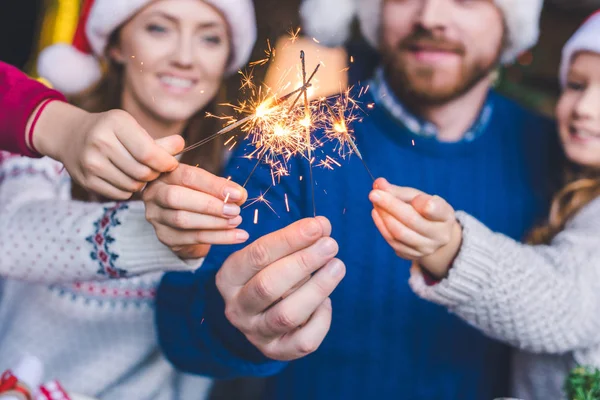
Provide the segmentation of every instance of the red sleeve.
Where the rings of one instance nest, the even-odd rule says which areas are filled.
[[[40,156],[28,149],[25,138],[27,122],[30,116],[41,102],[47,99],[65,100],[63,95],[30,78],[18,69],[5,63],[0,62],[0,150],[4,150],[33,157]]]

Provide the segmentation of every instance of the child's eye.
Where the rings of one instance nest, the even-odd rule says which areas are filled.
[[[566,85],[568,89],[578,91],[584,90],[585,88],[585,84],[578,82],[572,81],[568,81]]]
[[[156,24],[149,24],[146,29],[148,32],[155,33],[163,33],[167,32],[167,28],[163,26]]]

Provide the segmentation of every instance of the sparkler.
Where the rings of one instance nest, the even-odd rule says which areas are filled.
[[[232,116],[216,117],[227,121],[227,125],[219,131],[183,149],[179,154],[191,151],[209,142],[218,137],[238,130],[243,133],[253,149],[245,156],[249,159],[257,158],[257,162],[243,185],[245,187],[262,162],[270,166],[273,185],[283,176],[288,175],[287,163],[292,157],[300,155],[308,160],[313,213],[316,217],[315,192],[315,183],[313,178],[314,151],[324,143],[312,134],[315,130],[323,130],[326,140],[337,142],[335,149],[342,158],[353,153],[357,155],[373,180],[375,180],[355,142],[348,125],[358,119],[355,111],[358,107],[356,102],[350,95],[350,89],[338,97],[334,103],[329,104],[331,99],[323,99],[310,103],[307,90],[313,86],[312,82],[322,63],[319,63],[308,77],[307,73],[305,51],[300,51],[301,81],[300,87],[282,96],[278,96],[277,92],[270,89],[256,88],[252,71],[244,73],[240,72],[242,76],[241,90],[250,90],[252,94],[251,99],[236,105],[229,104],[235,112],[245,117],[238,119]],[[327,155],[316,166],[331,169],[342,166],[331,155]],[[275,51],[268,41],[267,58],[249,64],[253,67],[266,64],[275,57]],[[265,197],[266,192],[250,202],[249,206],[259,202],[264,203],[273,211],[272,207]],[[237,142],[234,135],[226,141],[226,146],[234,147]],[[292,85],[280,83],[279,93]],[[298,36],[299,30],[292,34],[292,41]],[[286,193],[285,198],[286,209],[290,212]],[[255,224],[258,217],[258,209],[255,213]]]

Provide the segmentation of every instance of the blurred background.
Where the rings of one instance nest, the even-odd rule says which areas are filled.
[[[375,55],[355,32],[353,41],[344,49],[330,49],[322,48],[310,38],[301,39],[294,45],[284,50],[280,38],[287,36],[300,25],[298,11],[301,0],[255,0],[259,37],[253,56],[254,60],[264,58],[268,40],[278,51],[273,63],[269,63],[269,68],[256,68],[254,75],[257,81],[267,80],[273,84],[277,79],[277,72],[297,63],[298,49],[307,50],[309,60],[326,60],[327,71],[321,71],[319,77],[322,94],[329,94],[347,83],[351,84],[368,77],[377,60]],[[600,7],[600,0],[546,0],[541,22],[541,40],[535,48],[521,57],[516,65],[501,70],[498,76],[497,88],[506,95],[517,100],[524,105],[551,116],[559,91],[557,75],[561,49],[565,42],[589,14]],[[40,50],[50,44],[58,42],[70,42],[77,23],[80,4],[80,0],[0,0],[0,56],[0,60],[13,64],[32,76],[36,76],[35,62]],[[214,390],[213,399],[247,399],[260,398],[262,381],[258,380],[241,380],[233,383],[217,384]],[[228,84],[226,95],[230,103],[240,100],[240,76],[234,76]],[[351,57],[356,61],[352,64],[347,63]],[[346,71],[348,64],[352,69]]]
[[[600,7],[600,0],[546,0],[541,25],[541,40],[536,48],[522,56],[517,64],[501,71],[498,80],[498,90],[528,106],[551,116],[559,90],[557,73],[561,47],[578,26],[591,12]],[[10,63],[35,76],[35,60],[40,49],[52,43],[70,41],[77,22],[80,0],[0,0],[0,34],[3,39],[0,43],[0,60]],[[301,0],[255,0],[259,30],[259,35],[253,59],[263,58],[268,39],[275,47],[277,40],[300,25],[298,11]],[[345,83],[345,77],[340,76],[345,63],[351,55],[355,56],[356,64],[350,72],[350,83],[368,76],[374,59],[356,32],[354,41],[348,46],[346,54],[322,48],[309,39],[297,43],[296,47],[308,48],[307,53],[318,52],[319,59],[327,59],[327,65],[332,64],[327,74],[320,73],[321,87],[331,81],[337,89],[340,81]],[[277,80],[274,72],[298,60],[288,57],[281,57],[276,61],[280,65],[271,65],[269,80]],[[233,77],[228,87],[227,97],[229,101],[239,100],[239,77]],[[258,68],[254,75],[259,81],[265,78],[266,68]],[[333,88],[323,88],[326,93]]]

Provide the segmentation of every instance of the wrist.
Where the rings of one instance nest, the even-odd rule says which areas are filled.
[[[28,124],[28,136],[31,141],[28,146],[43,155],[48,156],[62,162],[62,156],[68,149],[69,142],[73,140],[74,136],[83,131],[83,127],[84,119],[89,113],[67,103],[59,101],[52,101],[49,103],[43,103],[38,106],[32,115]],[[33,124],[36,115],[41,111],[34,127]]]
[[[462,243],[462,227],[458,221],[459,220],[454,220],[450,240],[447,244],[439,249],[434,253],[418,261],[419,265],[429,273],[430,275],[436,279],[441,280],[446,278],[452,265],[460,250]]]

